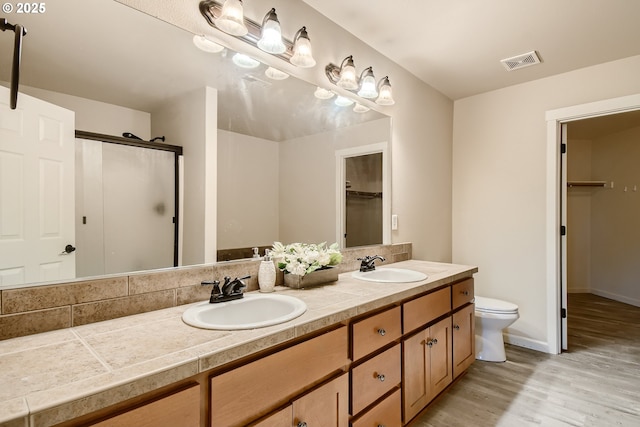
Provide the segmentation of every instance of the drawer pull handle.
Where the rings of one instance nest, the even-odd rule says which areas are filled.
[[[460,330],[460,326],[456,324],[456,325],[453,326],[453,329],[458,330]]]
[[[462,294],[466,296],[467,296],[469,295],[469,291],[468,290],[464,290],[463,292],[462,290]]]
[[[380,424],[379,423],[377,427],[386,427],[384,425]]]
[[[379,328],[377,331],[380,336],[385,336],[386,334],[386,330],[383,328]]]
[[[299,421],[301,422],[298,422],[297,427],[307,427],[307,423],[303,421]]]
[[[379,374],[375,377],[381,382],[384,382],[386,378],[385,377],[383,374]]]

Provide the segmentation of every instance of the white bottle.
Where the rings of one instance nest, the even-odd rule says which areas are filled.
[[[258,273],[258,277],[259,289],[260,292],[273,292],[275,287],[276,273],[275,269],[275,265],[271,258],[270,253],[269,255],[270,250],[266,248],[264,257],[261,262]]]

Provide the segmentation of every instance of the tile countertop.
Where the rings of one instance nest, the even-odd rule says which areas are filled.
[[[55,331],[0,341],[0,426],[29,425],[33,427],[50,426],[97,410],[184,379],[258,351],[334,324],[371,310],[391,304],[476,273],[478,267],[410,260],[384,266],[410,269],[426,273],[429,278],[420,282],[395,284],[367,282],[352,278],[350,272],[341,274],[337,284],[305,289],[276,288],[277,292],[298,297],[307,304],[307,310],[302,316],[282,324],[264,328],[240,331],[222,331],[194,328],[183,323],[180,316],[191,305],[186,305]]]

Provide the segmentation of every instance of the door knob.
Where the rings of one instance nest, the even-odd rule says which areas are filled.
[[[67,255],[75,251],[76,249],[75,247],[69,244],[67,244],[64,249],[63,252],[60,253],[60,255]]]

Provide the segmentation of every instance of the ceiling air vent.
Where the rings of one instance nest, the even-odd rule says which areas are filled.
[[[538,64],[541,62],[536,51],[531,52],[527,53],[513,57],[504,59],[500,61],[507,70],[510,71],[534,65]]]

